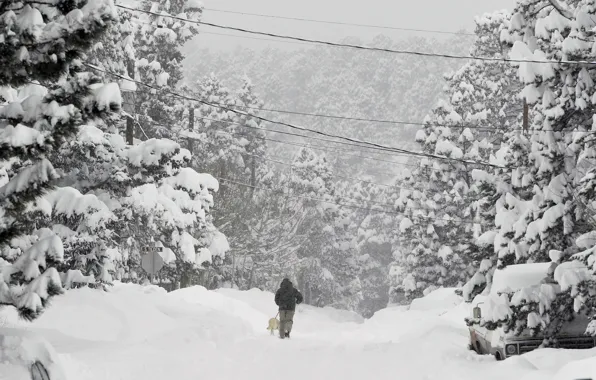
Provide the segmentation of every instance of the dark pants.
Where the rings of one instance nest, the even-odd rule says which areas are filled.
[[[283,338],[285,337],[285,332],[290,333],[292,329],[293,323],[293,319],[295,311],[292,311],[280,310],[280,324],[279,329],[280,337]]]

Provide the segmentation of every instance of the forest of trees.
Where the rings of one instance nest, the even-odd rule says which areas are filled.
[[[16,306],[22,316],[32,320],[42,313],[50,298],[74,286],[108,287],[114,280],[141,283],[149,279],[139,265],[143,249],[158,246],[166,265],[154,280],[168,289],[191,286],[276,289],[283,277],[292,277],[309,304],[347,309],[369,316],[389,304],[405,304],[440,287],[455,288],[468,302],[490,287],[493,270],[517,263],[552,262],[549,281],[536,292],[524,290],[500,295],[499,302],[505,312],[481,321],[489,327],[555,332],[573,311],[596,315],[594,271],[596,243],[594,141],[594,33],[596,5],[590,0],[552,2],[520,0],[514,10],[488,13],[476,19],[475,38],[462,35],[443,40],[412,38],[397,42],[378,36],[371,45],[394,49],[479,57],[475,59],[451,59],[311,46],[291,51],[268,49],[259,52],[243,49],[221,53],[188,49],[200,35],[197,22],[205,11],[197,1],[139,1],[141,11],[112,6],[110,1],[33,3],[16,9],[2,4],[2,45],[0,161],[0,305]],[[584,265],[572,278],[556,270],[580,263]],[[381,144],[345,143],[333,135]],[[326,138],[291,126],[326,132]],[[184,66],[186,49],[194,64]],[[406,149],[417,154],[398,153],[394,148]]]

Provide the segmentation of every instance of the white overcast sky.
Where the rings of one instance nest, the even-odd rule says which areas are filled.
[[[277,0],[203,0],[204,6],[208,8],[246,12],[353,23],[381,25],[394,27],[451,31],[457,31],[464,28],[472,32],[474,16],[487,12],[502,9],[512,9],[516,0],[303,0],[299,1]],[[202,21],[263,31],[336,41],[348,36],[357,36],[366,40],[378,34],[384,34],[396,39],[408,35],[408,32],[319,24],[222,13],[206,10]],[[214,49],[230,49],[240,44],[254,48],[269,46],[292,48],[299,45],[220,36],[207,33],[240,34],[236,32],[216,29],[204,26],[200,28],[206,33],[197,38],[198,47]],[[418,33],[422,35],[442,37],[436,34]]]

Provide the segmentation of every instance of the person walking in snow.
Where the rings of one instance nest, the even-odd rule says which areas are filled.
[[[275,302],[279,309],[280,320],[279,331],[281,339],[288,338],[290,337],[290,333],[293,325],[293,319],[296,307],[296,305],[303,302],[303,295],[296,289],[288,278],[284,278],[278,290],[275,295]]]

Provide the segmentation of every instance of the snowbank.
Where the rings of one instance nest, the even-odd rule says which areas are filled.
[[[441,288],[433,291],[426,296],[412,301],[409,310],[429,311],[434,310],[439,310],[444,311],[452,309],[463,302],[463,299],[455,293],[456,288]]]
[[[201,287],[192,287],[168,293],[155,286],[142,286],[118,283],[108,292],[86,289],[72,290],[56,298],[52,306],[35,322],[26,326],[27,331],[45,337],[59,354],[69,380],[103,380],[126,379],[162,380],[167,378],[186,380],[201,378],[233,379],[242,378],[267,380],[276,379],[283,373],[290,380],[310,378],[338,378],[353,380],[370,377],[373,372],[378,380],[390,380],[396,376],[414,379],[498,380],[505,379],[536,380],[571,380],[594,376],[595,360],[596,350],[565,350],[541,349],[497,363],[492,356],[480,356],[467,349],[468,331],[462,319],[470,314],[471,305],[463,303],[450,289],[440,289],[406,307],[393,307],[382,310],[364,322],[355,314],[329,308],[321,309],[305,305],[298,305],[292,339],[284,342],[266,332],[267,320],[277,312],[272,293],[258,290],[242,291],[227,289],[209,291]],[[14,322],[16,326],[24,327],[13,312],[3,308],[0,312],[0,323]],[[0,379],[6,373],[0,363]]]
[[[344,310],[335,309],[331,307],[319,308],[304,304],[297,306],[296,314],[300,324],[301,325],[312,323],[317,323],[319,326],[323,324],[354,323],[358,324],[364,322],[364,318],[356,313]],[[243,302],[260,311],[271,318],[277,314],[277,307],[274,302],[274,294],[270,292],[262,291],[258,289],[252,289],[248,291],[240,291],[232,289],[220,289],[215,291],[220,294]]]
[[[169,297],[192,304],[199,305],[205,308],[222,313],[228,314],[241,320],[245,325],[249,326],[256,331],[263,331],[267,326],[267,321],[271,317],[249,305],[249,304],[223,295],[217,292],[209,291],[205,288],[200,286],[193,286],[193,287],[177,290],[168,294]]]
[[[573,361],[563,366],[556,374],[552,380],[565,380],[596,379],[596,357],[596,348],[591,350],[586,350],[585,354],[591,356],[586,359]]]

